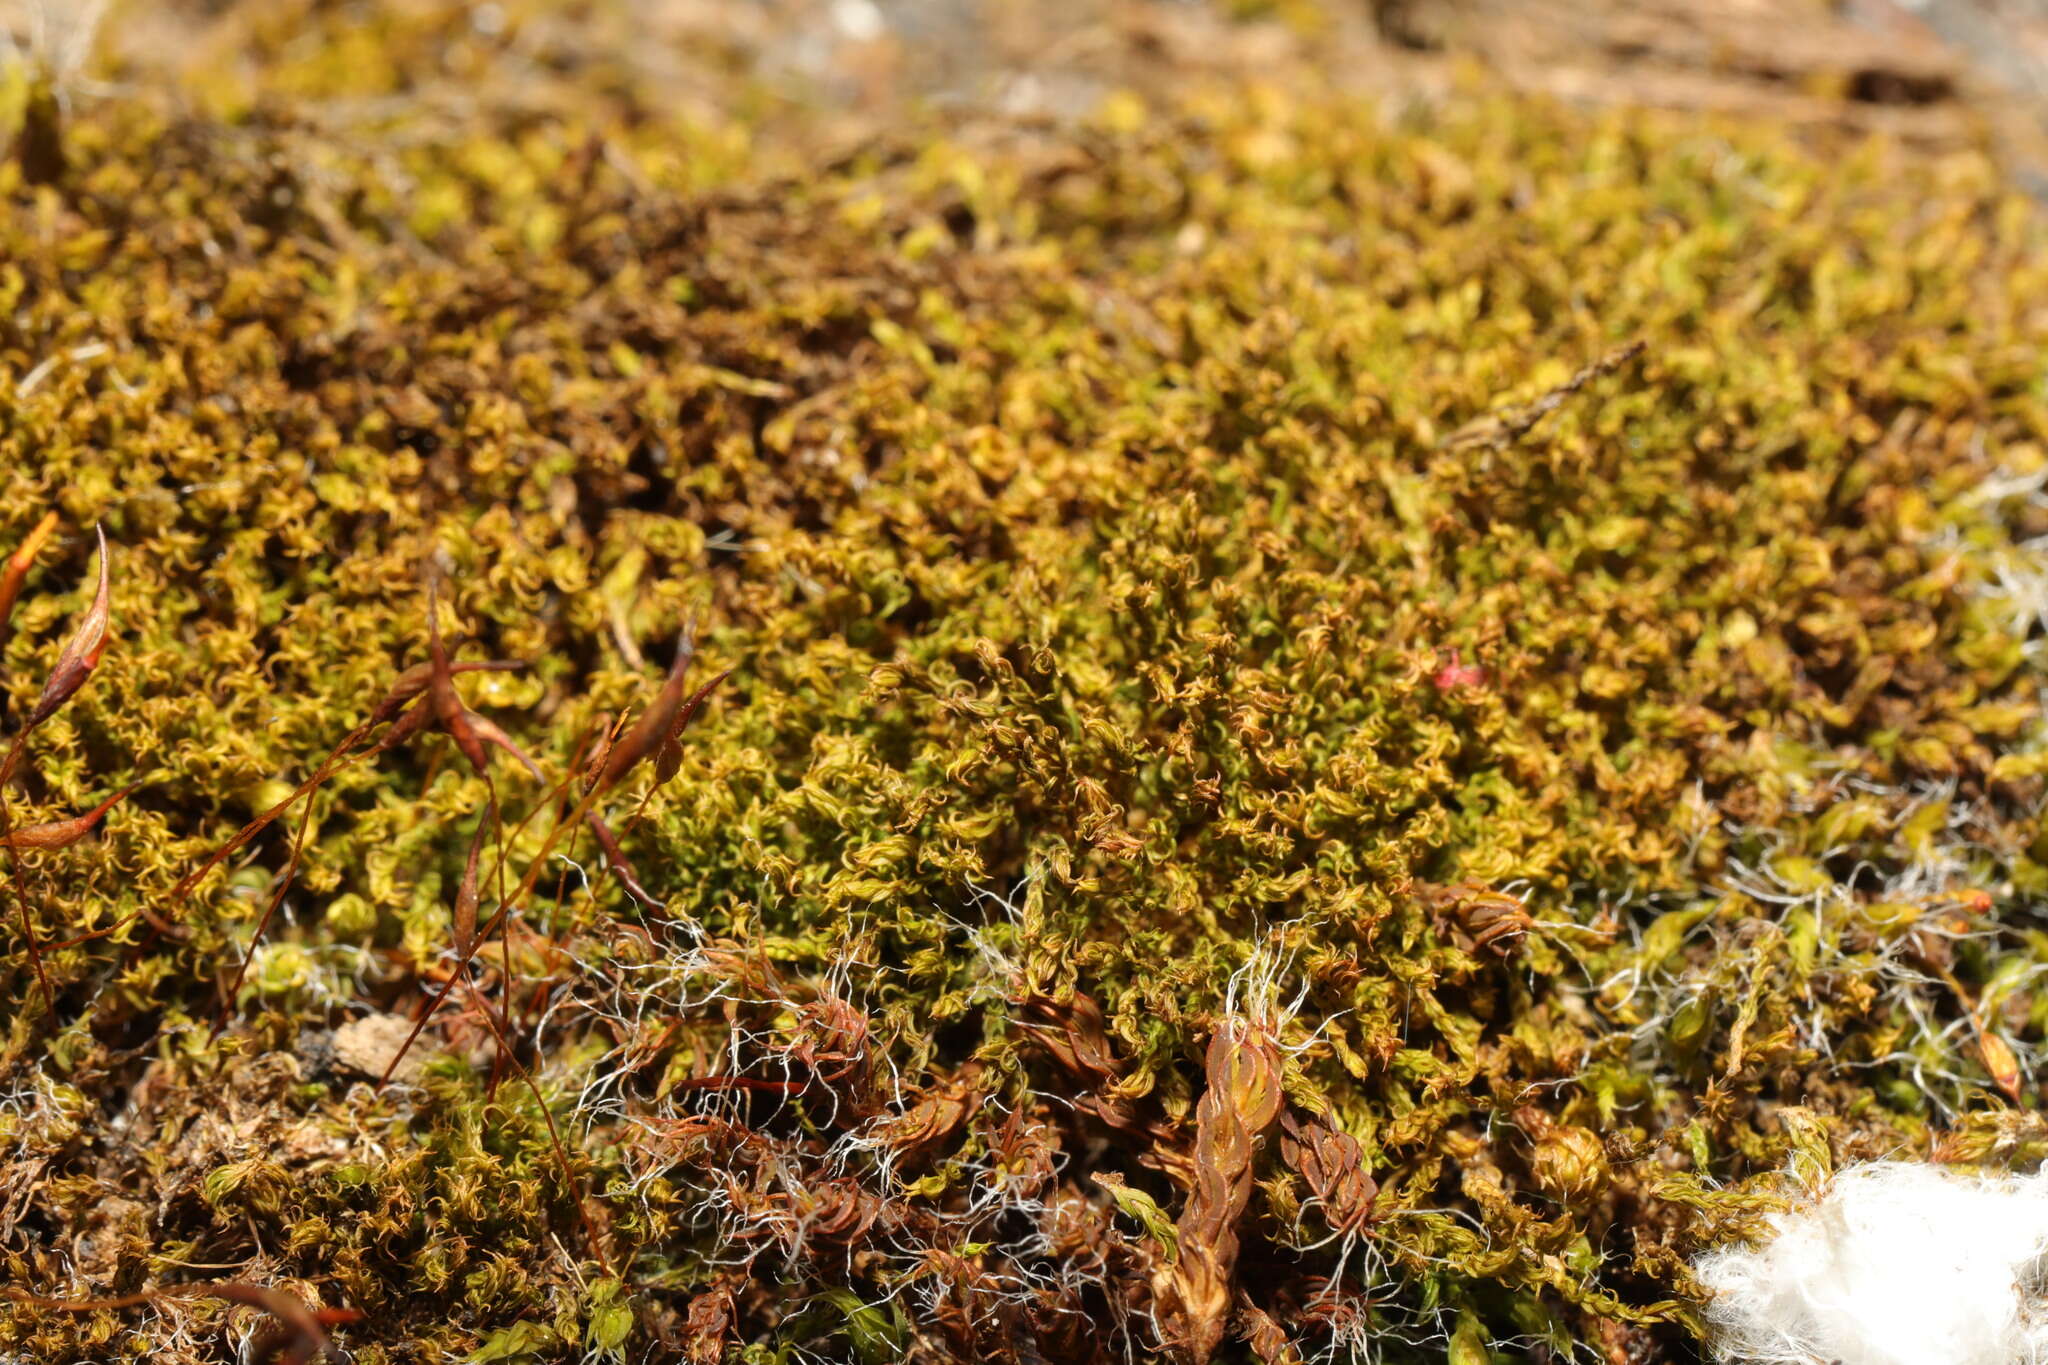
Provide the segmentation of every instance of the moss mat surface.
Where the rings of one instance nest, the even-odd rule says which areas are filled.
[[[2043,686],[2048,670],[2042,223],[1982,156],[1792,142],[1761,126],[1492,97],[1397,106],[1303,78],[1111,95],[1072,121],[925,116],[830,152],[747,108],[674,115],[629,70],[546,62],[541,10],[389,3],[250,18],[211,86],[79,92],[24,66],[5,95],[16,144],[0,171],[0,552],[22,545],[1,665],[9,760],[0,1001],[0,1361],[303,1360],[325,1341],[363,1365],[416,1361],[1590,1361],[1634,1365],[1698,1358],[1693,1253],[1752,1231],[1798,1172],[1894,1151],[2009,1167],[2048,1155]],[[587,99],[412,98],[425,66],[584,91]]]

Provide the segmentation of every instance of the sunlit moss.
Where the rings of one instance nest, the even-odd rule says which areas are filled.
[[[2040,1126],[1996,1094],[2001,1046],[2029,1096],[2048,1018],[2031,985],[2048,951],[2025,908],[2048,878],[2040,837],[2043,483],[2039,226],[1980,159],[1913,160],[1876,144],[1821,157],[1752,127],[1486,101],[1400,120],[1326,91],[1192,91],[1170,108],[1124,96],[1067,133],[932,126],[786,182],[750,165],[749,132],[652,118],[627,81],[576,113],[392,104],[337,127],[330,100],[404,92],[413,65],[499,60],[450,5],[382,7],[327,50],[257,26],[254,64],[181,114],[143,97],[78,106],[55,185],[0,166],[0,536],[10,548],[51,507],[65,523],[28,584],[3,661],[18,719],[85,602],[92,524],[114,544],[113,642],[89,687],[33,736],[12,819],[57,819],[137,781],[95,844],[22,858],[58,1017],[45,1013],[11,903],[0,948],[0,1282],[74,1300],[238,1272],[367,1316],[342,1329],[357,1360],[556,1359],[697,1340],[698,1359],[1030,1358],[1159,1354],[1150,1314],[1190,1236],[1235,1236],[1229,1354],[1442,1358],[1516,1338],[1671,1351],[1691,1327],[1684,1255],[1753,1221],[1783,1167],[1941,1141],[1956,1160],[2038,1160]],[[458,657],[526,660],[459,687],[564,784],[608,721],[648,705],[686,620],[702,617],[696,678],[736,669],[686,732],[673,781],[637,779],[604,806],[659,914],[638,906],[568,832],[485,965],[483,991],[535,1045],[512,1067],[466,996],[435,1020],[419,1085],[374,1095],[331,1031],[445,982],[463,859],[494,790],[507,816],[510,882],[544,851],[563,805],[512,761],[484,779],[437,733],[344,768],[313,797],[303,863],[217,1037],[213,1028],[308,807],[181,900],[169,888],[308,773],[424,651],[429,571]],[[1362,1161],[1379,1188],[1370,1225],[1261,1109],[1245,1201],[1187,1195],[1223,1137],[1203,1058],[1261,981],[1288,1115]],[[0,1350],[39,1360],[214,1358],[222,1304],[74,1315],[19,1302],[0,1312]]]

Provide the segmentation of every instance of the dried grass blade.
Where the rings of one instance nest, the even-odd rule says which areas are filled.
[[[332,749],[317,770],[284,799],[260,814],[175,885],[170,896],[181,900],[205,876],[287,812],[298,801],[336,774],[357,746],[377,727],[413,715],[404,708],[426,690],[430,676],[429,666],[420,663],[403,671],[366,720],[354,728]],[[474,671],[511,671],[527,666],[522,661],[492,660],[452,663],[450,672],[457,675]],[[386,734],[375,751],[381,752],[422,729],[426,715],[421,714],[398,739]]]
[[[594,810],[585,817],[609,869],[629,895],[644,908],[658,912],[665,909],[665,903],[655,897],[644,888],[621,849],[614,834]]]
[[[674,664],[654,702],[626,734],[611,746],[596,783],[601,788],[616,785],[630,770],[651,753],[670,735],[672,726],[685,703],[684,679],[695,652],[695,625],[693,621],[685,629],[680,639]]]
[[[4,644],[11,615],[27,576],[42,546],[46,544],[58,524],[58,514],[49,510],[36,524],[9,557],[4,568],[0,570],[0,644]]]
[[[657,786],[664,785],[674,777],[680,766],[682,758],[680,736],[715,688],[733,673],[734,669],[727,668],[698,688],[684,703],[677,713],[656,753],[655,782]]]
[[[453,670],[438,626],[438,579],[430,581],[428,614],[430,659],[427,690],[434,717],[452,739],[476,772],[487,775],[488,753],[471,722],[469,713],[453,683]]]
[[[486,830],[496,822],[497,808],[493,801],[485,818],[479,821],[469,846],[464,869],[454,902],[451,932],[453,946],[459,955],[467,959],[476,947],[478,900],[478,865]]]
[[[33,730],[70,699],[90,677],[103,654],[110,620],[110,570],[108,545],[102,528],[96,527],[99,560],[97,588],[93,600],[70,639],[63,648],[36,704],[23,727],[23,733]]]
[[[222,1004],[215,1028],[216,1033],[223,1029],[234,1008],[241,987],[268,926],[274,917],[295,876],[302,857],[305,841],[313,822],[313,812],[310,803],[294,840],[290,856],[252,936],[248,950],[244,955]]]

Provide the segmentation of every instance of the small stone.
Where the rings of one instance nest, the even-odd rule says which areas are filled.
[[[361,1017],[343,1025],[334,1032],[332,1042],[334,1057],[341,1067],[375,1079],[383,1075],[412,1032],[412,1022],[403,1016],[387,1013],[376,1013]],[[424,1033],[392,1073],[392,1080],[409,1084],[417,1081],[429,1056]]]

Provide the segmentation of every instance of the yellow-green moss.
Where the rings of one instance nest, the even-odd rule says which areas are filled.
[[[137,97],[77,107],[54,184],[0,166],[0,539],[57,508],[67,528],[30,581],[3,664],[18,720],[80,607],[93,523],[114,543],[114,639],[92,683],[33,737],[13,820],[53,819],[138,780],[95,844],[23,859],[39,941],[118,931],[42,954],[61,1007],[45,1014],[11,904],[0,948],[0,1282],[73,1299],[233,1274],[365,1312],[344,1338],[359,1362],[697,1351],[690,1359],[1110,1359],[1156,1352],[1148,1315],[1184,1195],[1206,1044],[1225,1012],[1268,1011],[1292,1109],[1355,1138],[1380,1189],[1371,1231],[1334,1240],[1310,1178],[1267,1142],[1241,1237],[1237,1352],[1481,1357],[1490,1340],[1681,1352],[1691,1249],[1740,1228],[1784,1165],[1944,1140],[1956,1159],[2038,1159],[2048,1133],[1995,1094],[1979,1030],[2015,1052],[2029,1105],[2048,1012],[2026,988],[2041,964],[2041,642],[2043,235],[1980,159],[1913,160],[1873,144],[1822,159],[1751,127],[1480,100],[1399,121],[1354,98],[1255,87],[1154,108],[1128,97],[1068,133],[927,128],[795,179],[760,180],[734,128],[678,127],[609,90],[582,113],[388,106],[340,128],[322,101],[406,91],[403,63],[477,39],[432,5],[392,8],[316,61],[284,51],[198,114]],[[420,1085],[375,1096],[333,1053],[330,1030],[368,1012],[417,1008],[489,788],[438,735],[345,769],[315,797],[304,863],[220,1037],[212,1024],[303,815],[296,812],[181,902],[171,884],[310,771],[424,651],[428,566],[462,657],[529,661],[460,685],[558,780],[607,717],[646,705],[686,618],[703,613],[703,671],[737,668],[685,735],[681,772],[637,809],[645,778],[605,804],[659,917],[622,894],[581,839],[546,869],[484,985],[523,1027],[581,1191],[480,1023],[451,1004]],[[219,1359],[218,1305],[71,1314],[19,1302],[0,1311],[0,1358]],[[517,878],[560,812],[515,764],[497,766]],[[1579,368],[1639,339],[1646,349],[1537,411]]]

